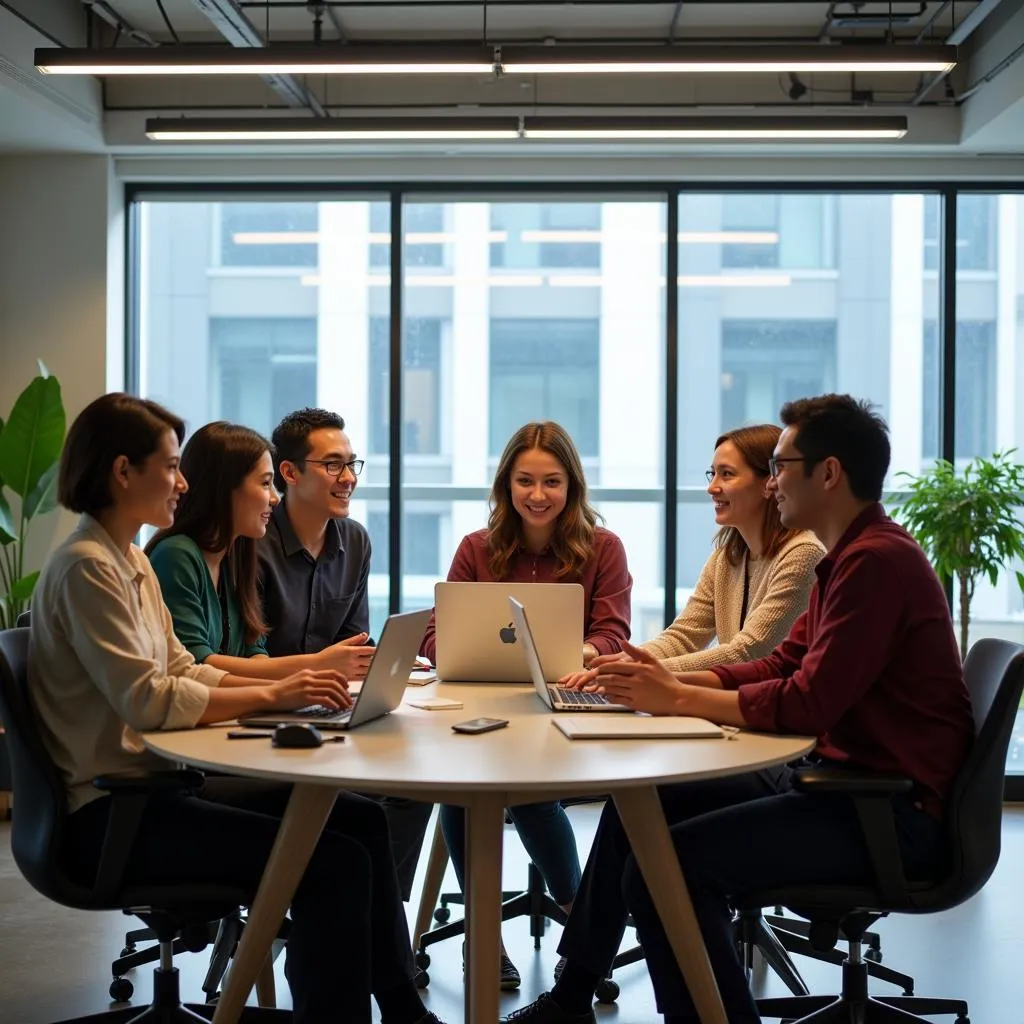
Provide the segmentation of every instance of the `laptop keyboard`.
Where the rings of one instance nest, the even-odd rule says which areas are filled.
[[[599,694],[577,690],[553,687],[558,703],[578,705],[598,705],[608,703],[607,698]]]
[[[311,705],[289,712],[290,715],[313,718],[323,721],[342,721],[351,716],[351,709],[336,709],[321,705]]]

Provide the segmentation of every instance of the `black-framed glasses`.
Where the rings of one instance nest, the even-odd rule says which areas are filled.
[[[323,460],[319,459],[307,459],[302,460],[305,462],[317,464],[323,466],[327,474],[331,476],[340,477],[346,468],[350,470],[354,476],[358,477],[361,473],[365,464],[365,460],[361,459],[344,460],[338,459]]]
[[[779,474],[779,466],[787,463],[800,462],[806,463],[813,460],[808,457],[785,457],[781,458],[773,457],[769,457],[769,470],[772,477],[777,477]]]
[[[706,480],[708,484],[711,484],[716,474],[715,470],[710,468],[705,471],[704,475]]]

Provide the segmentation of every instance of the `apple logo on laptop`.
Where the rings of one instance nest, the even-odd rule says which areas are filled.
[[[499,630],[499,637],[502,643],[507,644],[514,644],[516,641],[516,630],[513,622],[510,622],[507,626],[503,627]]]

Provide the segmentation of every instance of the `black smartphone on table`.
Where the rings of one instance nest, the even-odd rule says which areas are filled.
[[[460,733],[473,734],[487,732],[505,727],[509,724],[508,720],[495,718],[481,717],[454,724],[452,727],[453,731]]]

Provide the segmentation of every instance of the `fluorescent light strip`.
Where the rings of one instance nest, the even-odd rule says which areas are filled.
[[[958,60],[954,47],[864,44],[752,45],[708,46],[616,46],[600,45],[541,47],[507,45],[501,48],[475,45],[350,44],[313,46],[274,45],[269,47],[231,50],[219,47],[183,46],[105,50],[42,48],[35,51],[35,65],[41,73],[71,75],[229,75],[252,74],[413,75],[490,74],[499,69],[506,74],[574,74],[757,73],[948,72]]]
[[[771,231],[726,231],[694,232],[679,232],[677,239],[680,244],[779,244],[779,232]],[[667,236],[663,234],[659,240],[666,241]]]
[[[717,141],[826,140],[866,141],[899,139],[907,133],[907,118],[902,116],[733,116],[701,117],[626,117],[618,119],[583,117],[515,117],[464,118],[460,117],[411,119],[359,118],[185,119],[157,118],[146,120],[147,137],[160,141],[513,141],[521,138],[537,141],[667,141],[694,140]],[[563,239],[581,236],[563,232]]]

